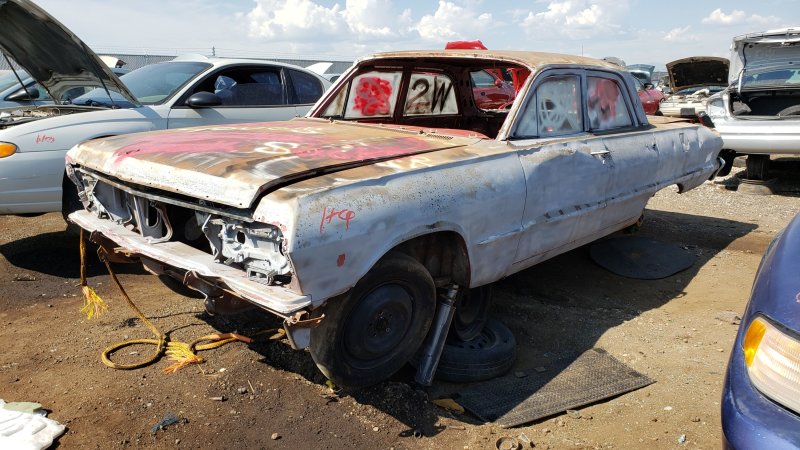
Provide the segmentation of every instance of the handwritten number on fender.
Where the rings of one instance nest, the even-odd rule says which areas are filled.
[[[323,210],[322,218],[320,224],[320,233],[323,233],[325,225],[329,225],[334,219],[338,219],[345,222],[345,228],[347,232],[349,229],[349,224],[351,220],[355,217],[355,212],[347,209],[337,210],[332,207],[329,211],[326,206]]]

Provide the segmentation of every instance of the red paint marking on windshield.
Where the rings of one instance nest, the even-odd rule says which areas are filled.
[[[392,87],[389,81],[376,77],[363,77],[360,81],[356,89],[356,96],[354,100],[354,108],[360,111],[364,116],[385,115],[389,115],[389,99],[392,91]]]

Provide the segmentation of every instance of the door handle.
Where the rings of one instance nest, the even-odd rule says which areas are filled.
[[[600,159],[601,160],[603,165],[605,165],[607,160],[610,158],[611,154],[612,153],[608,150],[600,150],[596,151],[593,151],[589,154]]]

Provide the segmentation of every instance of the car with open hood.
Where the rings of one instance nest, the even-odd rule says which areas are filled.
[[[800,28],[785,28],[733,37],[727,89],[711,97],[707,103],[706,112],[723,138],[727,172],[736,155],[747,155],[747,177],[755,179],[768,180],[770,155],[800,155]]]
[[[451,322],[465,340],[485,317],[485,296],[471,297],[475,289],[636,223],[654,192],[676,184],[682,193],[705,182],[718,170],[721,141],[715,131],[680,120],[645,116],[630,74],[615,65],[587,57],[535,52],[482,50],[386,52],[358,60],[303,118],[280,122],[200,127],[127,135],[81,143],[67,153],[67,170],[77,187],[85,209],[69,215],[116,262],[141,262],[149,271],[174,277],[205,296],[208,310],[223,313],[254,305],[281,318],[294,348],[309,348],[318,368],[338,385],[366,385],[386,379],[419,351],[433,358],[437,347],[422,343],[426,336],[445,336]],[[514,69],[525,80],[509,109],[488,111],[477,106],[470,74],[493,67]],[[456,310],[437,306],[437,289],[446,291]],[[450,293],[471,298],[466,307]]]
[[[331,83],[314,73],[292,65],[260,60],[209,58],[198,55],[177,58],[173,61],[145,66],[124,75],[125,83],[77,37],[46,12],[28,0],[7,0],[0,2],[0,50],[20,66],[54,99],[64,99],[71,90],[90,88],[88,92],[70,99],[69,104],[32,105],[0,111],[0,214],[30,214],[70,210],[79,205],[74,188],[62,195],[63,186],[71,187],[64,173],[64,155],[69,148],[85,140],[128,133],[191,126],[241,122],[283,120],[305,114]]]
[[[685,58],[670,62],[666,66],[673,93],[661,103],[660,110],[663,115],[673,117],[679,117],[696,120],[698,113],[706,111],[706,107],[709,97],[724,90],[727,86],[729,62],[728,58],[698,56]]]
[[[53,104],[53,101],[46,90],[40,85],[24,70],[10,70],[0,75],[0,110],[9,108],[14,109],[18,109],[30,106],[40,106]],[[63,93],[61,98],[58,104],[70,104],[72,100],[86,93],[92,89],[92,87],[76,86]],[[129,72],[127,69],[112,67],[112,72],[119,76]]]

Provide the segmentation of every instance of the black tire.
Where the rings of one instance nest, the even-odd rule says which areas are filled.
[[[487,380],[505,374],[514,364],[516,353],[516,341],[511,331],[499,321],[490,319],[477,337],[469,341],[463,342],[446,342],[436,373],[435,378],[440,380],[458,382],[471,382]]]
[[[758,180],[767,180],[769,175],[770,155],[748,155],[746,159],[746,171],[747,179]]]
[[[723,149],[718,156],[722,157],[725,163],[716,175],[716,176],[721,177],[729,175],[732,169],[735,159],[737,155],[735,151],[731,150]]]
[[[478,336],[485,326],[492,301],[492,289],[491,285],[486,285],[475,288],[464,290],[457,300],[455,306],[455,311],[449,332],[448,339],[452,341],[468,341]]]
[[[412,257],[393,252],[375,265],[347,294],[331,299],[323,306],[315,311],[315,315],[326,314],[319,326],[311,329],[310,354],[323,374],[338,385],[355,387],[372,385],[386,379],[398,370],[417,352],[427,333],[433,318],[436,305],[434,281],[427,269]]]

